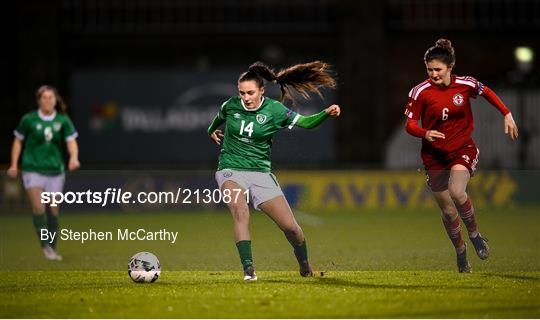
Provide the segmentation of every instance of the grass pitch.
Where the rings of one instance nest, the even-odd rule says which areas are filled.
[[[298,214],[298,219],[306,234],[312,263],[317,271],[325,271],[325,275],[306,279],[299,276],[292,251],[281,233],[268,218],[259,213],[252,213],[252,235],[255,264],[259,278],[257,282],[243,282],[232,234],[232,221],[226,212],[170,213],[113,213],[63,214],[61,222],[62,227],[81,231],[90,228],[103,231],[124,228],[155,230],[162,228],[180,232],[176,244],[157,241],[94,241],[83,244],[73,241],[63,241],[58,245],[65,261],[53,262],[43,260],[33,232],[30,216],[0,215],[0,268],[4,274],[0,287],[0,317],[57,318],[127,317],[132,318],[158,317],[173,318],[191,317],[246,318],[410,317],[417,318],[540,318],[540,217],[538,208],[479,209],[478,218],[481,231],[489,238],[492,255],[488,261],[480,261],[469,246],[469,258],[473,267],[473,274],[457,274],[454,254],[436,211],[430,210],[411,211],[407,210],[335,213]],[[162,263],[163,273],[155,284],[135,284],[127,276],[127,263],[130,256],[139,251],[153,251]]]
[[[210,317],[257,318],[288,317],[292,318],[359,317],[405,317],[409,318],[426,317],[474,318],[493,317],[526,318],[539,316],[538,272],[484,273],[463,275],[450,271],[334,271],[322,277],[307,279],[301,278],[293,272],[279,271],[259,271],[260,281],[243,283],[238,272],[168,271],[155,284],[136,284],[127,279],[126,272],[45,271],[41,272],[10,272],[7,281],[2,283],[2,317],[8,317],[83,318],[102,317],[133,317],[140,318],[153,317],[182,318],[187,317],[206,318]]]

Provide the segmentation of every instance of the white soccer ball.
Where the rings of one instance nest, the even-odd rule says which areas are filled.
[[[150,283],[156,281],[160,275],[161,270],[160,263],[156,256],[154,254],[147,252],[140,252],[131,257],[128,266],[128,273],[132,280],[136,282],[143,282]]]

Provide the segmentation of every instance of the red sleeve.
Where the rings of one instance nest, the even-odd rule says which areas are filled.
[[[417,100],[414,99],[413,92],[414,88],[409,94],[407,105],[406,105],[404,114],[406,115],[407,119],[406,126],[406,130],[410,135],[421,138],[424,138],[427,131],[419,126],[419,121],[422,111],[422,103],[419,101],[420,97],[417,97]]]
[[[481,94],[486,100],[500,111],[503,116],[504,116],[510,112],[502,101],[496,94],[494,94],[496,93],[486,86],[483,86],[481,93]]]
[[[411,97],[409,97],[408,100],[404,113],[405,115],[408,119],[419,120],[422,110],[422,104],[417,100],[415,100]]]
[[[407,119],[406,126],[406,130],[410,135],[421,138],[424,138],[426,134],[427,130],[424,129],[420,127],[419,128],[418,121],[419,120]]]

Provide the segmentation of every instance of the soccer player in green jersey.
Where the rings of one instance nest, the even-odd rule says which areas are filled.
[[[58,206],[52,207],[41,203],[41,192],[62,192],[65,178],[64,171],[64,159],[62,153],[62,143],[65,141],[69,155],[68,169],[71,171],[79,168],[77,137],[77,133],[69,117],[65,114],[66,106],[63,100],[54,87],[45,85],[37,90],[36,94],[38,109],[25,114],[14,132],[15,137],[13,143],[11,153],[11,164],[7,172],[10,177],[16,178],[18,171],[18,164],[24,141],[24,149],[21,162],[23,183],[31,203],[34,226],[42,247],[45,258],[49,260],[62,260],[61,256],[56,252],[56,241],[42,240],[42,230],[49,232],[49,235],[58,230]]]
[[[254,270],[249,229],[249,216],[248,201],[250,197],[255,209],[264,211],[281,229],[292,246],[300,267],[300,274],[305,277],[312,276],[313,272],[309,262],[304,234],[297,222],[275,176],[271,172],[270,156],[273,136],[278,130],[286,127],[291,129],[295,126],[308,129],[314,128],[330,116],[340,116],[340,106],[333,105],[312,116],[303,116],[287,108],[280,102],[264,96],[264,80],[280,84],[282,95],[281,100],[292,99],[291,89],[309,99],[309,92],[321,95],[319,89],[323,87],[334,88],[336,83],[328,71],[328,64],[318,61],[295,65],[277,73],[264,64],[257,62],[250,66],[248,71],[240,75],[238,82],[239,95],[231,98],[223,103],[208,129],[209,137],[219,145],[223,141],[216,178],[218,184],[224,195],[231,194],[231,201],[225,201],[233,217],[236,244],[244,271],[244,280],[258,280]],[[249,197],[234,197],[239,191],[248,193]],[[217,128],[225,122],[225,130],[224,134]]]

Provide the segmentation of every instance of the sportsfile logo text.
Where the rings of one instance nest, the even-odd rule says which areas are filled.
[[[120,188],[107,188],[104,192],[91,190],[72,192],[42,192],[40,198],[41,204],[48,204],[53,207],[63,203],[72,204],[97,204],[103,207],[109,204],[127,204],[131,203],[148,204],[201,204],[236,203],[241,196],[245,197],[246,201],[249,202],[249,190],[237,189],[228,189],[224,190],[216,189],[199,189],[177,188],[176,192],[169,191],[149,192],[137,192],[135,198],[132,192],[124,191]]]

